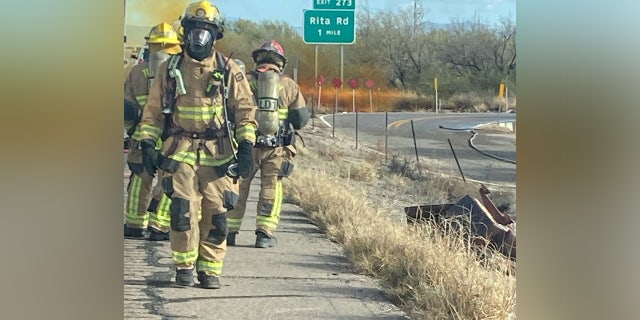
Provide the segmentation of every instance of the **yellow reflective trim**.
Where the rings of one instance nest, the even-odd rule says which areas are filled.
[[[125,218],[127,223],[133,225],[146,226],[148,218],[148,214],[140,215],[137,212],[139,206],[142,181],[142,179],[139,175],[131,175],[131,185],[129,194],[127,210],[125,214]]]
[[[154,126],[146,124],[142,124],[140,127],[140,135],[145,138],[148,137],[154,140],[158,140],[160,137],[162,130],[161,128]]]
[[[196,156],[195,152],[181,151],[169,156],[169,158],[177,161],[187,163],[191,165],[195,165],[196,160]]]
[[[134,140],[139,141],[141,141],[144,137],[142,132],[140,131],[142,130],[136,130],[132,136],[131,138]],[[155,140],[156,138],[156,142],[155,149],[157,150],[161,150],[162,148],[163,143],[162,140],[154,137]]]
[[[151,212],[149,215],[149,221],[154,223],[161,227],[170,228],[170,220],[169,208],[171,203],[171,199],[164,194],[163,194],[161,199],[156,209],[156,212]]]
[[[230,161],[234,158],[233,155],[230,156],[221,160],[216,160],[212,157],[204,156],[203,158],[202,154],[200,160],[200,165],[207,166],[220,166]]]
[[[211,155],[206,154],[202,152],[200,154],[200,162],[196,164],[197,157],[195,151],[181,151],[167,157],[174,160],[192,165],[213,166],[213,167],[220,166],[227,163],[233,159],[233,155],[230,156],[221,160],[216,159]]]
[[[148,97],[148,95],[138,95],[140,96],[136,96],[135,98],[139,105],[144,107],[146,104]]]
[[[142,134],[140,130],[136,130],[132,136],[133,141],[134,140],[141,141],[142,139]]]
[[[177,119],[194,120],[198,121],[198,120],[207,122],[213,120],[217,116],[223,117],[223,109],[222,105],[217,105],[213,106],[177,106],[177,110],[176,115]]]
[[[198,250],[193,250],[195,251],[183,252],[172,251],[172,257],[175,264],[190,264],[195,262],[197,258],[198,254]]]
[[[253,125],[247,124],[236,129],[235,135],[236,139],[236,141],[241,141],[244,139],[254,142],[256,140],[256,136],[255,132],[256,128]]]
[[[242,218],[238,219],[232,218],[228,218],[227,216],[227,225],[229,230],[239,230],[241,226],[242,220]]]
[[[278,180],[276,183],[275,193],[275,197],[271,212],[269,216],[265,216],[258,214],[256,218],[256,226],[261,227],[267,230],[274,231],[276,229],[280,219],[280,214],[282,206],[283,192],[282,181]]]
[[[142,71],[142,72],[144,75],[144,76],[148,78],[149,76],[149,70],[148,68],[144,68]]]
[[[289,110],[285,108],[281,108],[279,109],[278,110],[278,116],[279,120],[286,120],[288,116],[288,112]]]
[[[223,265],[223,261],[208,261],[198,260],[196,263],[196,270],[199,271],[203,271],[209,273],[209,274],[220,275],[222,270]]]

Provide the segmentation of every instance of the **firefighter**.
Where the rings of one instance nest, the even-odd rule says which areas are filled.
[[[173,260],[176,270],[175,282],[180,286],[192,286],[194,269],[201,287],[209,289],[218,289],[226,250],[227,222],[225,213],[236,205],[238,197],[238,176],[246,177],[252,172],[252,153],[257,125],[255,118],[255,103],[248,81],[235,62],[214,49],[215,42],[223,37],[223,26],[218,8],[207,1],[188,4],[180,22],[183,29],[183,52],[163,63],[151,88],[141,123],[141,142],[145,169],[153,173],[158,167],[166,173],[162,180],[164,191],[171,198],[170,213],[170,240]],[[164,132],[168,136],[160,154],[153,148]],[[201,209],[201,219],[197,217]]]
[[[240,182],[240,198],[236,207],[227,214],[229,231],[227,241],[228,245],[235,245],[236,236],[239,232],[246,207],[246,203],[251,181],[259,169],[261,172],[261,186],[257,207],[255,248],[265,248],[275,246],[277,241],[274,234],[279,222],[283,196],[282,183],[282,178],[289,176],[293,169],[293,158],[297,152],[294,147],[295,131],[304,127],[308,122],[310,115],[303,96],[294,80],[287,76],[283,72],[287,62],[282,46],[274,40],[270,40],[251,53],[257,69],[248,72],[247,76],[257,104],[256,117],[258,123],[257,140],[253,153],[255,167],[250,176]]]
[[[168,240],[169,216],[158,209],[168,207],[169,197],[163,196],[162,187],[159,183],[152,189],[153,180],[154,176],[145,171],[143,167],[140,133],[139,126],[140,117],[145,106],[150,86],[155,76],[157,66],[171,55],[179,53],[181,49],[177,34],[171,25],[164,23],[160,23],[151,29],[146,39],[149,54],[146,60],[133,67],[124,84],[125,100],[125,125],[128,129],[128,133],[130,137],[130,151],[127,158],[127,162],[131,172],[130,181],[127,190],[128,194],[126,205],[124,233],[124,237],[143,238],[145,228],[149,228],[149,240]],[[157,148],[162,146],[159,140]]]

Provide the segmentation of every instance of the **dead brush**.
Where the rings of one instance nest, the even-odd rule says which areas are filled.
[[[318,155],[327,159],[331,161],[335,161],[341,159],[345,154],[344,150],[341,149],[331,145],[318,149]]]
[[[419,177],[419,173],[416,167],[409,161],[407,157],[398,155],[392,153],[390,162],[388,168],[391,173],[396,173],[402,176],[408,177],[413,179]]]
[[[377,178],[378,172],[376,165],[368,162],[360,162],[347,162],[342,165],[338,165],[337,167],[339,171],[339,176],[348,180],[361,181],[370,181]]]
[[[345,253],[360,272],[377,278],[413,319],[508,319],[514,316],[515,304],[515,278],[503,271],[502,259],[487,247],[482,261],[460,228],[447,227],[432,223],[407,226],[393,221],[386,212],[371,204],[365,191],[354,186],[355,180],[346,180],[340,176],[336,167],[309,157],[303,157],[299,169],[284,182],[285,192],[292,201],[302,207],[306,214],[324,230],[330,238],[342,244]],[[396,173],[395,177],[383,178],[397,183],[399,188],[406,180]],[[449,188],[443,180],[432,180],[432,188]]]

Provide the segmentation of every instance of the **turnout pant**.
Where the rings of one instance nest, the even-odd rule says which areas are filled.
[[[224,258],[226,254],[226,238],[228,231],[225,213],[236,205],[238,198],[238,185],[219,168],[204,166],[193,166],[179,161],[175,172],[165,172],[162,182],[165,193],[171,198],[170,213],[171,217],[170,228],[170,238],[173,261],[177,268],[182,269],[191,268],[195,265],[197,271],[203,271],[208,274],[217,275],[221,274]],[[201,219],[197,218],[201,209]]]
[[[170,224],[170,215],[169,210],[171,202],[170,198],[165,194],[161,183],[164,172],[158,169],[157,173],[158,181],[152,191],[152,198],[148,208],[149,216],[148,226],[160,232],[166,233],[169,232]]]
[[[259,169],[261,173],[261,187],[257,206],[256,225],[256,231],[261,231],[271,236],[277,228],[279,222],[283,197],[282,182],[282,178],[288,176],[291,172],[293,168],[292,160],[293,156],[291,151],[283,147],[256,147],[253,149],[254,169],[250,176],[245,179],[240,179],[240,194],[237,206],[232,210],[227,213],[227,217],[229,232],[239,232],[246,209],[246,205],[251,182]]]
[[[127,158],[127,163],[131,172],[130,180],[127,189],[127,196],[125,210],[125,219],[127,227],[143,229],[147,227],[149,217],[148,208],[152,195],[152,190],[153,178],[144,169],[142,162],[142,152],[132,146]]]

